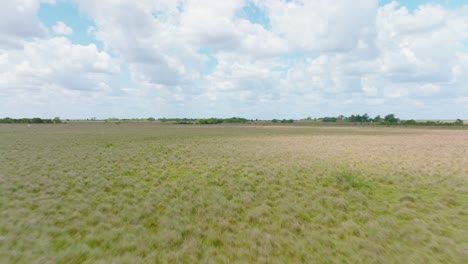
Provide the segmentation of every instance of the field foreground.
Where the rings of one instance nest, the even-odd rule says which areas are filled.
[[[390,128],[262,127],[236,126],[183,126],[150,124],[85,123],[53,125],[0,125],[0,262],[11,263],[297,263],[468,263],[468,131]]]

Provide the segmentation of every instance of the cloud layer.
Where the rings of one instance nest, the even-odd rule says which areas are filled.
[[[96,26],[89,31],[104,48],[99,49],[93,44],[87,46],[75,44],[65,37],[74,31],[66,22],[59,21],[51,28],[45,27],[36,17],[41,1],[7,1],[0,13],[0,96],[7,99],[0,112],[12,116],[33,115],[81,117],[140,116],[220,116],[243,116],[251,118],[281,118],[363,113],[376,114],[391,113],[410,118],[468,118],[468,20],[468,5],[457,8],[448,8],[441,5],[427,4],[411,11],[396,1],[380,7],[377,0],[339,1],[234,0],[230,1],[204,0],[154,1],[108,0],[97,1],[81,0],[73,3],[84,16],[93,20]]]

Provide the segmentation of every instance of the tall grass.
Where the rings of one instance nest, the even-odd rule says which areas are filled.
[[[0,262],[11,263],[221,263],[359,263],[363,262],[388,263],[465,263],[468,257],[468,154],[468,135],[465,131],[380,128],[305,128],[220,126],[210,127],[123,123],[119,124],[67,124],[56,126],[0,126]]]

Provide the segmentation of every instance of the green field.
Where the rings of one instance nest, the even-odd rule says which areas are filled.
[[[153,123],[70,123],[55,125],[0,125],[0,263],[468,263],[468,130],[448,130],[374,127],[315,127],[232,125],[228,126],[181,126]]]

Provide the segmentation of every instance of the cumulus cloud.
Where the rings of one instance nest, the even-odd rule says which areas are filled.
[[[303,0],[160,0],[156,1],[108,0],[97,1],[85,0],[75,1],[82,14],[92,19],[95,25],[86,31],[104,45],[103,51],[93,46],[74,45],[65,38],[51,37],[35,16],[39,1],[8,1],[0,13],[11,14],[12,21],[21,14],[18,29],[13,28],[14,23],[0,15],[0,48],[25,46],[23,50],[10,51],[0,54],[0,87],[14,87],[20,91],[33,91],[37,94],[48,94],[50,90],[107,96],[108,101],[119,102],[126,101],[134,113],[157,111],[163,115],[241,115],[270,118],[283,114],[298,118],[319,113],[326,115],[366,112],[381,114],[385,111],[431,114],[451,115],[450,104],[456,104],[462,109],[468,95],[466,88],[468,81],[468,6],[450,9],[436,4],[425,4],[412,11],[395,1],[380,7],[377,0],[339,1]],[[257,24],[244,9],[246,5],[255,6],[268,22],[268,26]],[[72,34],[72,29],[60,21],[52,28],[56,35]],[[122,87],[117,82],[119,74],[127,74],[131,87]],[[119,65],[124,65],[129,73],[121,73]],[[211,63],[211,70],[206,72],[207,63]]]
[[[90,99],[94,97],[112,94],[112,89],[110,85],[120,69],[107,53],[98,51],[95,45],[82,46],[73,44],[65,38],[53,38],[49,39],[38,39],[24,44],[24,50],[10,50],[3,54],[0,60],[0,92],[4,96],[3,111],[9,108],[21,108],[22,113],[26,109],[29,115],[34,115],[38,108],[44,110],[44,105],[53,104],[57,102],[69,103],[82,97]]]
[[[67,26],[64,22],[60,21],[59,21],[55,24],[54,24],[52,28],[54,33],[58,35],[69,35],[73,34],[73,29]]]
[[[340,105],[368,104],[374,106],[394,100],[400,100],[413,104],[411,98],[425,97],[434,101],[445,94],[465,94],[458,87],[462,69],[460,57],[466,52],[462,43],[466,40],[466,23],[462,18],[465,11],[449,10],[437,5],[424,5],[412,12],[395,2],[382,7],[372,0],[326,2],[322,1],[253,1],[257,6],[263,10],[271,25],[270,31],[235,14],[245,5],[245,1],[231,1],[227,2],[207,1],[166,1],[162,6],[147,4],[129,4],[132,11],[124,15],[132,14],[133,23],[119,26],[122,35],[116,34],[112,28],[118,21],[120,7],[115,11],[117,15],[112,18],[95,13],[101,8],[90,2],[87,7],[98,21],[98,36],[111,47],[116,48],[131,66],[133,76],[138,83],[152,84],[170,88],[174,96],[193,100],[202,97],[223,109],[228,105],[281,104],[288,98],[296,103],[304,101],[303,105],[316,105],[327,101]],[[209,48],[218,62],[214,72],[207,76],[203,76],[203,58],[196,52],[201,48]],[[171,88],[185,85],[201,87],[189,90]],[[283,60],[289,54],[299,54],[295,60]]]
[[[4,54],[4,59],[0,65],[1,70],[0,77],[0,87],[16,86],[26,89],[42,89],[46,86],[51,85],[57,85],[66,89],[87,90],[97,89],[100,78],[119,73],[119,67],[115,64],[107,53],[98,51],[95,45],[92,44],[87,46],[75,45],[65,38],[53,38],[49,39],[40,39],[35,41],[24,43],[24,50],[13,50]]]
[[[364,38],[373,33],[373,23],[377,9],[377,1],[362,0],[354,1],[341,0],[333,1],[303,1],[297,0],[291,1],[274,0],[270,1],[258,1],[266,10],[271,22],[272,31],[283,37],[289,48],[294,51],[313,52],[346,51],[355,48],[361,38]]]
[[[0,50],[4,49],[21,48],[24,39],[29,38],[43,38],[47,36],[47,30],[45,26],[41,24],[36,15],[39,7],[40,2],[52,2],[50,1],[28,0],[20,0],[16,1],[2,1],[2,6],[0,9]]]

